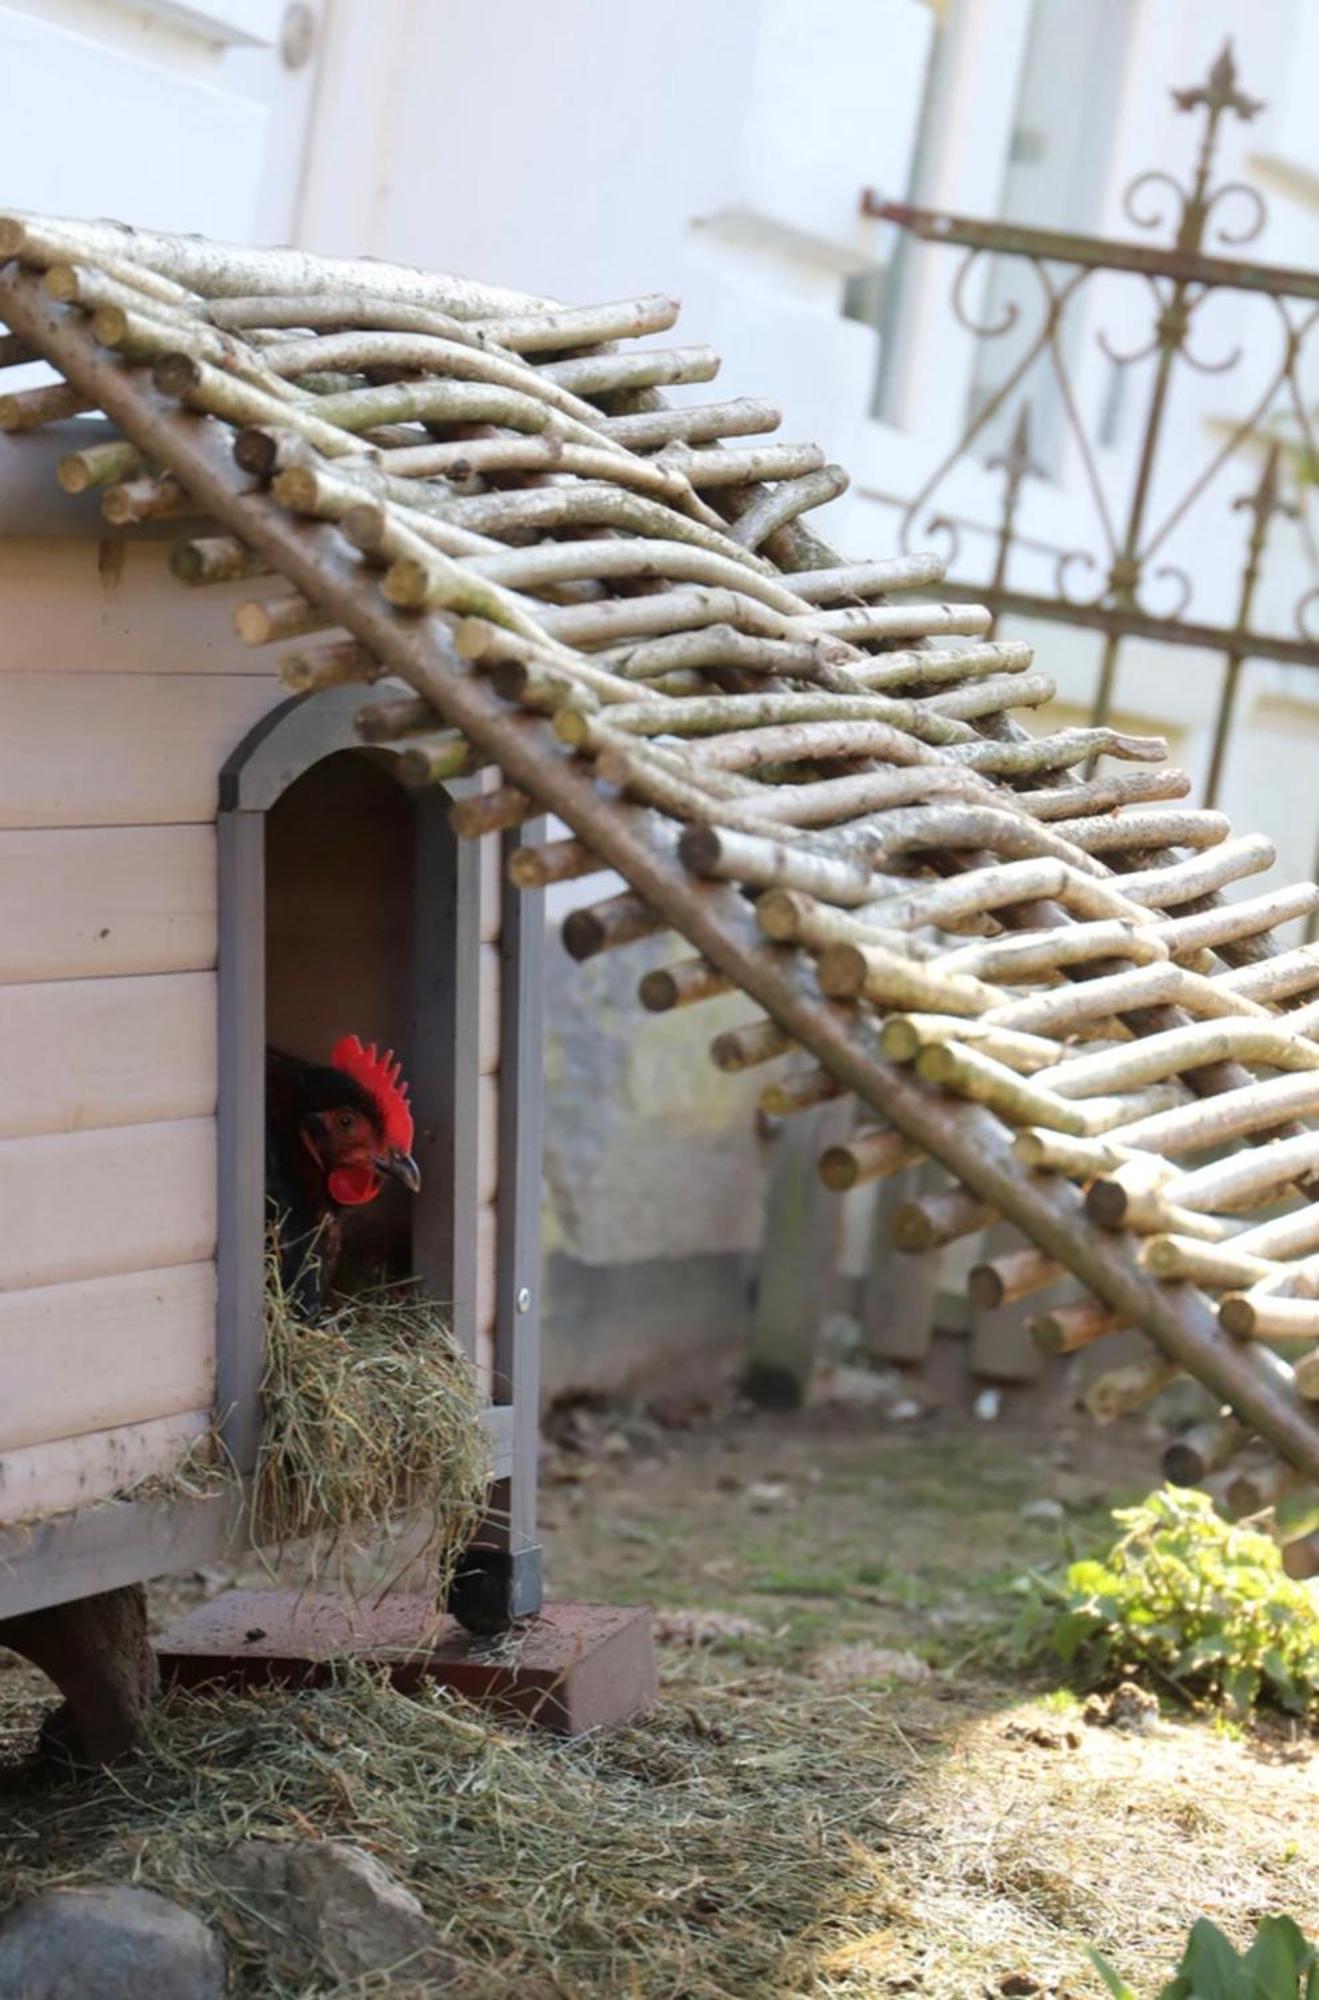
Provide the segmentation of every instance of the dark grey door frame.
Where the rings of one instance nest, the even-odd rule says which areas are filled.
[[[218,818],[219,911],[219,1007],[217,1401],[227,1446],[240,1472],[250,1473],[258,1450],[263,1337],[264,1253],[265,815],[292,783],[324,758],[348,749],[392,762],[392,750],[364,752],[354,726],[362,690],[347,686],[292,699],[273,710],[238,746],[221,771]],[[423,1190],[415,1232],[416,1266],[453,1306],[455,1333],[471,1353],[475,1345],[475,1244],[478,1212],[477,1099],[480,958],[479,855],[450,830],[444,807],[476,781],[463,779],[443,792],[436,786],[419,793],[415,894],[418,912],[413,1054],[410,1066]]]

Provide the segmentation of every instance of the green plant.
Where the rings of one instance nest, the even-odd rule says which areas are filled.
[[[1319,1956],[1292,1920],[1285,1917],[1264,1918],[1250,1947],[1241,1955],[1209,1919],[1200,1919],[1192,1928],[1185,1953],[1174,1977],[1162,1988],[1156,2000],[1319,2000]],[[1114,2000],[1138,2000],[1136,1993],[1096,1951],[1088,1953]]]
[[[1285,1576],[1277,1546],[1267,1535],[1223,1522],[1204,1493],[1169,1487],[1112,1517],[1123,1532],[1103,1557],[1072,1562],[1059,1574],[1030,1573],[1020,1584],[1024,1602],[1012,1639],[1017,1659],[1056,1657],[1089,1685],[1129,1670],[1146,1673],[1180,1694],[1225,1704],[1235,1714],[1245,1714],[1262,1698],[1311,1718],[1319,1713],[1319,1601],[1308,1587]]]

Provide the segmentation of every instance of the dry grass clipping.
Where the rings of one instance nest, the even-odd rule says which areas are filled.
[[[259,1545],[309,1544],[314,1573],[332,1559],[343,1576],[347,1560],[374,1549],[404,1514],[420,1518],[424,1539],[412,1542],[409,1555],[434,1577],[437,1601],[444,1599],[455,1563],[484,1515],[491,1466],[474,1369],[455,1341],[443,1311],[413,1283],[378,1287],[345,1301],[319,1324],[299,1319],[271,1261],[267,1270],[263,1430],[252,1494],[253,1538]]]
[[[280,1968],[279,1948],[216,1878],[215,1859],[238,1840],[332,1837],[365,1845],[414,1889],[462,1969],[451,2000],[762,2000],[805,1993],[861,2000],[886,1949],[879,1853],[906,1761],[892,1725],[873,1707],[814,1687],[744,1684],[733,1699],[674,1701],[650,1718],[605,1736],[565,1743],[513,1724],[501,1726],[439,1689],[406,1698],[363,1670],[344,1667],[337,1684],[317,1690],[171,1694],[150,1719],[148,1740],[131,1760],[79,1787],[6,1800],[0,1814],[0,1905],[56,1883],[135,1880],[186,1902],[227,1937],[237,1994],[273,2000],[350,1990],[301,1982]]]

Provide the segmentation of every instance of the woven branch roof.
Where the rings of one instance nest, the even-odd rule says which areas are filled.
[[[570,918],[565,940],[578,957],[672,928],[697,954],[642,983],[647,1005],[678,1006],[738,986],[760,1011],[711,1051],[726,1068],[774,1061],[765,1103],[784,1112],[848,1092],[861,1103],[857,1134],[821,1161],[832,1186],[851,1186],[931,1156],[959,1185],[899,1213],[906,1246],[930,1248],[1003,1216],[1037,1248],[979,1276],[988,1296],[1019,1296],[1071,1270],[1094,1299],[1042,1322],[1041,1341],[1066,1352],[1125,1325],[1143,1328],[1154,1348],[1132,1394],[1188,1368],[1275,1454],[1274,1483],[1319,1472],[1319,1348],[1291,1367],[1269,1343],[1319,1343],[1319,998],[1319,947],[1279,950],[1273,928],[1319,907],[1315,886],[1250,892],[1274,847],[1184,803],[1189,784],[1157,741],[1084,728],[1034,736],[1013,717],[1053,694],[1024,645],[993,642],[984,610],[906,596],[941,580],[936,558],[845,563],[808,531],[804,517],[847,483],[814,446],[772,441],[779,412],[760,399],[665,402],[663,389],[711,381],[719,363],[709,347],[668,343],[678,307],[660,295],[580,310],[394,265],[244,250],[95,224],[0,218],[0,317],[12,331],[1,360],[45,357],[64,383],[0,399],[0,426],[16,433],[83,410],[103,410],[123,440],[73,453],[60,470],[71,489],[99,486],[111,520],[207,515],[220,529],[179,543],[174,568],[192,582],[268,572],[280,579],[238,614],[251,643],[301,638],[283,673],[298,690],[390,676],[408,687],[363,708],[363,740],[409,739],[408,767],[422,781],[488,768],[491,787],[452,808],[459,831],[474,835],[554,812],[574,837],[512,860],[522,886],[617,869],[630,889]]]

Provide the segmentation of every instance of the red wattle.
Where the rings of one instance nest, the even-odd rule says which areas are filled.
[[[334,1169],[327,1178],[327,1188],[332,1199],[340,1206],[364,1205],[374,1199],[380,1191],[382,1184],[381,1176],[371,1166],[348,1166]]]

